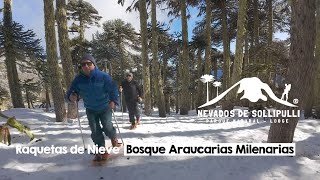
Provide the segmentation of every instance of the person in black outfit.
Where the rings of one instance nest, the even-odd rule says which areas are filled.
[[[129,73],[126,74],[126,79],[122,82],[120,87],[119,90],[120,92],[124,92],[125,101],[129,112],[129,117],[131,124],[130,130],[131,128],[131,130],[136,128],[140,123],[140,114],[138,106],[138,103],[142,101],[142,93],[141,89],[138,84],[134,79],[133,81],[133,74],[129,72]],[[135,118],[136,116],[136,120]]]

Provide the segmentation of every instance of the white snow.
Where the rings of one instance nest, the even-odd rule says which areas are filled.
[[[92,167],[90,163],[94,155],[82,154],[41,154],[37,156],[25,154],[16,154],[16,146],[32,146],[36,147],[47,146],[65,146],[69,148],[76,145],[82,146],[81,136],[77,120],[64,123],[54,122],[54,113],[46,113],[39,109],[11,109],[3,112],[8,116],[14,116],[30,127],[36,136],[35,140],[29,143],[27,137],[11,128],[13,145],[9,146],[0,143],[0,180],[41,180],[45,179],[56,180],[65,180],[110,179],[114,180],[143,179],[161,180],[178,179],[190,180],[211,179],[235,179],[239,180],[268,179],[320,179],[320,121],[308,119],[299,121],[295,132],[296,156],[292,157],[253,157],[207,156],[203,157],[189,156],[133,157],[126,157],[122,156],[111,161],[106,166],[98,167]],[[120,111],[115,113],[125,144],[158,143],[166,143],[171,144],[176,143],[196,146],[197,145],[213,143],[257,143],[266,142],[268,132],[270,124],[266,122],[260,123],[209,123],[198,118],[193,110],[188,116],[181,116],[173,114],[166,118],[160,118],[155,114],[151,117],[142,116],[142,124],[134,131],[129,130],[128,114],[124,112],[124,120]],[[93,145],[90,135],[90,131],[83,106],[80,113],[86,145]],[[106,144],[111,145],[109,140],[106,136]],[[35,142],[36,138],[43,141]]]

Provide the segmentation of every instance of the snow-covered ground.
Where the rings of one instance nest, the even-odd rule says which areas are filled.
[[[27,143],[29,138],[10,128],[13,138],[11,147],[0,143],[0,180],[41,180],[45,179],[56,180],[76,180],[99,179],[126,180],[131,179],[140,180],[144,179],[157,180],[182,179],[186,180],[219,179],[235,179],[239,180],[262,179],[320,179],[320,120],[300,120],[295,132],[296,152],[296,157],[237,157],[223,156],[190,157],[164,156],[150,157],[146,156],[136,157],[119,157],[109,162],[106,166],[98,167],[92,167],[90,162],[93,156],[88,154],[52,154],[48,155],[42,154],[36,156],[24,154],[16,154],[16,146],[65,146],[69,147],[77,145],[82,146],[81,135],[77,121],[64,123],[54,123],[54,113],[46,113],[39,109],[35,110],[23,109],[12,109],[3,113],[9,116],[14,116],[29,126],[40,141]],[[124,120],[120,111],[115,113],[125,144],[159,143],[197,145],[213,143],[260,143],[266,141],[270,123],[266,122],[260,123],[208,123],[198,118],[194,111],[188,116],[172,115],[166,118],[159,118],[155,115],[151,117],[143,116],[141,125],[134,131],[129,130],[128,114],[124,112]],[[90,136],[90,131],[83,107],[80,113],[86,145],[93,145]],[[110,142],[106,137],[106,141],[109,146]]]

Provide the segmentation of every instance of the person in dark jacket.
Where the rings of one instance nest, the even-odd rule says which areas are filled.
[[[140,123],[140,112],[138,107],[138,103],[142,101],[142,93],[141,89],[138,84],[134,79],[133,81],[133,74],[129,72],[129,73],[126,74],[126,79],[122,82],[120,87],[119,90],[120,92],[124,92],[125,101],[129,112],[129,117],[131,124],[130,130],[131,128],[131,130],[136,128]],[[136,120],[135,118],[136,116]]]
[[[112,109],[114,109],[116,104],[118,104],[118,90],[117,86],[109,75],[101,71],[97,68],[95,59],[89,54],[85,54],[80,62],[81,67],[81,71],[75,78],[72,83],[70,88],[66,94],[66,99],[70,102],[74,102],[79,100],[79,95],[83,100],[84,104],[91,131],[91,137],[94,143],[99,147],[105,147],[105,139],[103,133],[110,138],[113,147],[119,147],[120,145],[118,142],[116,134],[116,130],[113,126],[112,119]],[[95,158],[96,160],[100,160],[106,158],[107,153],[105,154],[97,154]],[[101,122],[102,128],[100,125]]]

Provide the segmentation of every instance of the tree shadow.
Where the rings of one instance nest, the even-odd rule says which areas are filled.
[[[312,160],[320,160],[320,133],[313,133],[311,136],[304,140],[296,142],[296,156],[302,157],[306,157]]]

